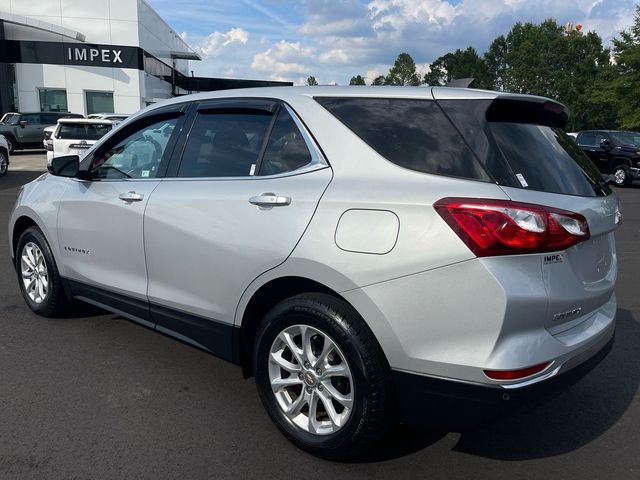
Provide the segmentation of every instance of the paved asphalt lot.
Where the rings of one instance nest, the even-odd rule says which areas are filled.
[[[44,319],[32,314],[21,299],[7,249],[6,223],[19,186],[36,177],[44,167],[43,154],[15,154],[8,176],[0,179],[0,479],[169,479],[274,478],[337,479],[341,478],[518,479],[640,479],[640,297],[638,293],[640,262],[640,186],[619,191],[626,220],[617,236],[620,271],[617,290],[619,302],[617,339],[611,355],[585,379],[549,403],[519,412],[483,430],[462,434],[399,430],[385,446],[360,463],[330,463],[298,451],[281,436],[262,409],[252,380],[243,380],[238,368],[200,351],[113,315],[87,307],[72,318]]]

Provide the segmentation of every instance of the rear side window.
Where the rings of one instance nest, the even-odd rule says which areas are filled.
[[[57,135],[57,139],[72,140],[98,140],[113,128],[110,124],[67,124],[61,123]]]
[[[178,177],[234,177],[251,175],[257,161],[272,115],[268,112],[261,113],[253,110],[246,113],[225,113],[222,109],[209,112],[199,112],[191,129],[178,172]]]
[[[468,148],[460,135],[446,117],[435,101],[416,99],[333,97],[316,97],[315,99],[370,146],[386,159],[402,167],[425,173],[488,181],[490,178]]]
[[[579,145],[588,146],[595,146],[597,145],[596,140],[596,134],[592,132],[587,132],[579,135],[578,142]]]
[[[259,176],[271,175],[289,172],[296,170],[310,163],[312,158],[304,139],[300,131],[286,108],[281,108],[273,126],[260,166]]]
[[[442,100],[438,102],[452,121],[456,125],[488,172],[499,185],[551,193],[584,196],[608,195],[611,190],[602,184],[602,177],[597,168],[572,139],[561,129],[564,119],[561,114],[552,111],[547,104],[523,101],[477,100]],[[577,140],[583,145],[584,133]]]

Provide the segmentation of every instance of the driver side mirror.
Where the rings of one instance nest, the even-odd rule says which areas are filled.
[[[605,149],[603,150],[607,150],[611,149],[611,141],[608,139],[602,139],[600,143],[601,148]]]
[[[55,176],[74,178],[78,176],[80,163],[79,155],[69,155],[65,156],[54,157],[48,167],[49,173]]]
[[[19,123],[19,125],[22,127],[20,128],[25,128],[28,123],[26,120],[21,120]]]

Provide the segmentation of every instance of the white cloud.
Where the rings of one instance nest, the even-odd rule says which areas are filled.
[[[232,44],[239,44],[246,45],[249,40],[249,32],[239,27],[230,29],[227,33],[222,33],[217,31],[212,33],[193,46],[194,49],[204,57],[213,57],[219,55],[225,48]],[[184,38],[187,36],[183,34]]]
[[[253,59],[251,66],[254,71],[276,74],[302,74],[310,72],[310,65],[315,59],[315,48],[302,46],[300,42],[288,42],[281,40],[266,51],[256,54]]]

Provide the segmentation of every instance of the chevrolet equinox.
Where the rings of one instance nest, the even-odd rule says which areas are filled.
[[[95,305],[241,365],[245,376],[255,376],[258,394],[274,424],[297,446],[316,455],[334,459],[356,456],[382,439],[394,422],[461,420],[476,411],[488,416],[574,380],[594,366],[612,347],[617,302],[613,291],[617,271],[614,232],[621,220],[618,200],[591,161],[562,130],[569,114],[563,105],[541,97],[452,88],[279,87],[206,93],[173,99],[137,112],[96,143],[81,162],[77,156],[55,157],[47,173],[21,188],[9,225],[11,251],[24,300],[36,314],[58,317],[74,298]]]

